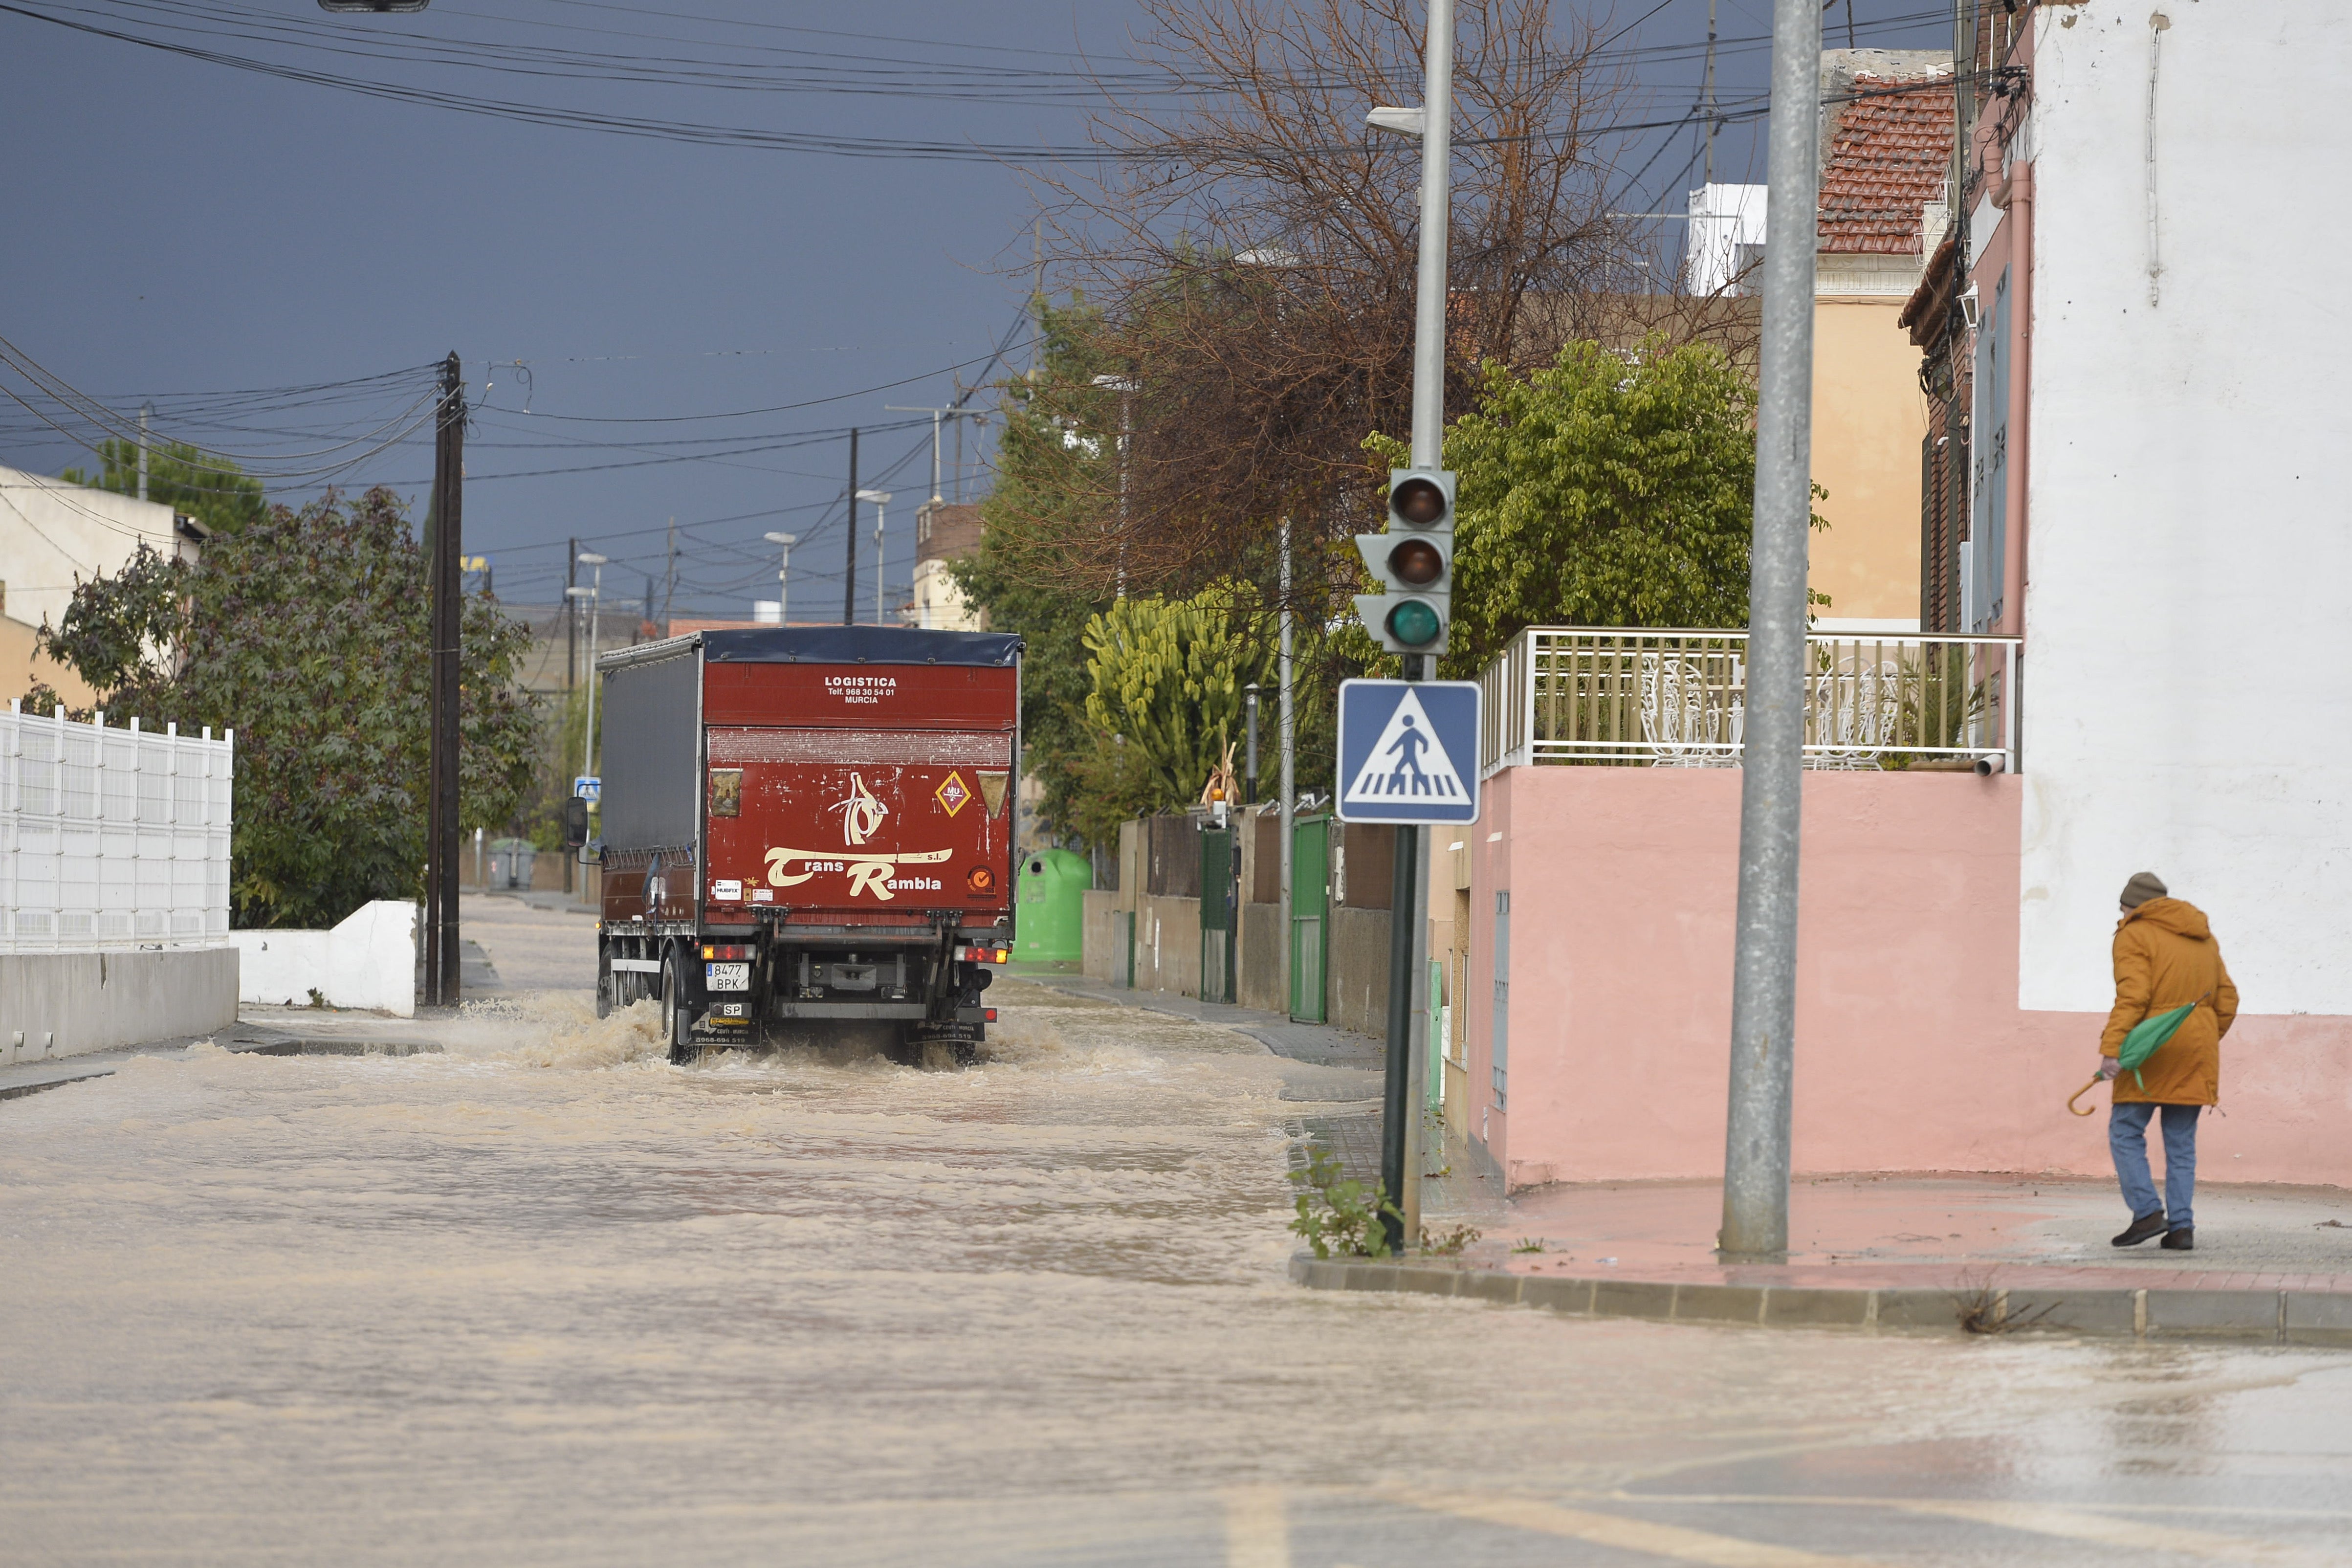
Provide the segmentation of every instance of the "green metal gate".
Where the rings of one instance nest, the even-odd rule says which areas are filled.
[[[1290,945],[1290,1016],[1296,1021],[1319,1024],[1326,1021],[1326,970],[1328,943],[1329,855],[1330,817],[1318,816],[1298,819],[1294,823]]]
[[[1201,834],[1202,872],[1200,887],[1201,1000],[1232,1005],[1235,1000],[1235,980],[1237,871],[1234,830],[1231,827],[1204,826]]]

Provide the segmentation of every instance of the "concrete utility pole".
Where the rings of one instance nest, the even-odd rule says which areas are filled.
[[[1442,469],[1450,210],[1450,142],[1453,0],[1430,0],[1427,20],[1424,101],[1421,110],[1422,173],[1410,467],[1418,469]],[[1426,1040],[1416,1022],[1424,978],[1420,959],[1426,927],[1419,890],[1423,839],[1418,826],[1400,826],[1394,830],[1388,1046],[1384,1077],[1382,1181],[1401,1214],[1383,1220],[1391,1247],[1400,1250],[1417,1240],[1419,1226],[1419,1140]],[[1406,680],[1423,680],[1434,673],[1431,657],[1406,655],[1402,660]]]
[[[1738,1257],[1774,1257],[1787,1251],[1803,731],[1812,337],[1814,301],[1822,8],[1817,0],[1776,0],[1769,132],[1769,203],[1763,275],[1759,412],[1727,1144],[1720,1252]]]
[[[149,430],[152,411],[152,401],[142,405],[138,415],[139,435],[137,453],[137,499],[143,503],[149,500]]]
[[[871,489],[856,491],[856,499],[871,502],[877,506],[877,522],[874,532],[876,553],[875,577],[876,623],[877,626],[885,625],[885,587],[884,550],[887,505],[892,498],[892,492]]]
[[[1717,126],[1715,73],[1717,36],[1717,0],[1708,0],[1707,27],[1703,90],[1702,94],[1706,120],[1703,185],[1711,188],[1715,176],[1715,152]],[[1712,210],[1711,196],[1708,209]]]
[[[431,537],[428,561],[430,689],[425,1000],[431,1005],[456,1006],[459,1000],[459,938],[457,905],[460,847],[458,775],[460,732],[460,556],[462,534],[463,438],[466,412],[458,355],[452,352],[442,366],[433,487],[428,514]]]
[[[789,626],[789,608],[788,589],[790,548],[797,542],[797,536],[789,532],[769,531],[764,535],[767,542],[779,545],[782,554],[779,575],[779,626]]]

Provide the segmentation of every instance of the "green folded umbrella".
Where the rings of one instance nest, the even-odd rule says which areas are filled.
[[[2141,1089],[2145,1090],[2145,1080],[2138,1069],[2144,1062],[2172,1037],[2185,1020],[2205,998],[2147,1018],[2128,1032],[2121,1046],[2118,1056],[2118,1070],[2132,1070]]]

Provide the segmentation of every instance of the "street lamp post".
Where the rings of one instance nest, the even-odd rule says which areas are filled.
[[[588,704],[583,738],[583,777],[594,776],[593,748],[595,727],[596,685],[594,675],[598,639],[602,566],[607,563],[607,558],[593,552],[583,552],[576,557],[579,563],[593,568],[592,585],[584,589],[576,586],[567,589],[568,596],[588,598],[591,607],[587,689]]]
[[[770,531],[765,534],[766,541],[780,546],[782,556],[779,575],[779,608],[778,622],[781,627],[789,626],[788,576],[790,549],[797,541],[797,536],[789,532]]]
[[[877,626],[884,624],[885,588],[883,562],[887,506],[892,498],[892,492],[871,489],[860,489],[856,493],[858,500],[874,503],[877,508],[877,521],[874,532],[876,550],[876,597]]]

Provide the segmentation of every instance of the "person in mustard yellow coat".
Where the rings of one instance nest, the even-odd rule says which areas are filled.
[[[2194,1249],[2193,1199],[2197,1121],[2202,1109],[2218,1102],[2221,1041],[2232,1025],[2239,1001],[2204,912],[2174,897],[2154,872],[2134,874],[2123,891],[2113,951],[2116,999],[2101,1041],[2100,1077],[2115,1077],[2109,1131],[2111,1154],[2133,1221],[2112,1243],[2125,1248],[2161,1234],[2165,1249]],[[2196,1005],[2173,1035],[2135,1072],[2118,1070],[2116,1059],[2127,1034],[2144,1019],[2192,1004]],[[2146,1144],[2148,1124],[2160,1112],[2165,1154],[2165,1194],[2160,1201],[2151,1177]]]

